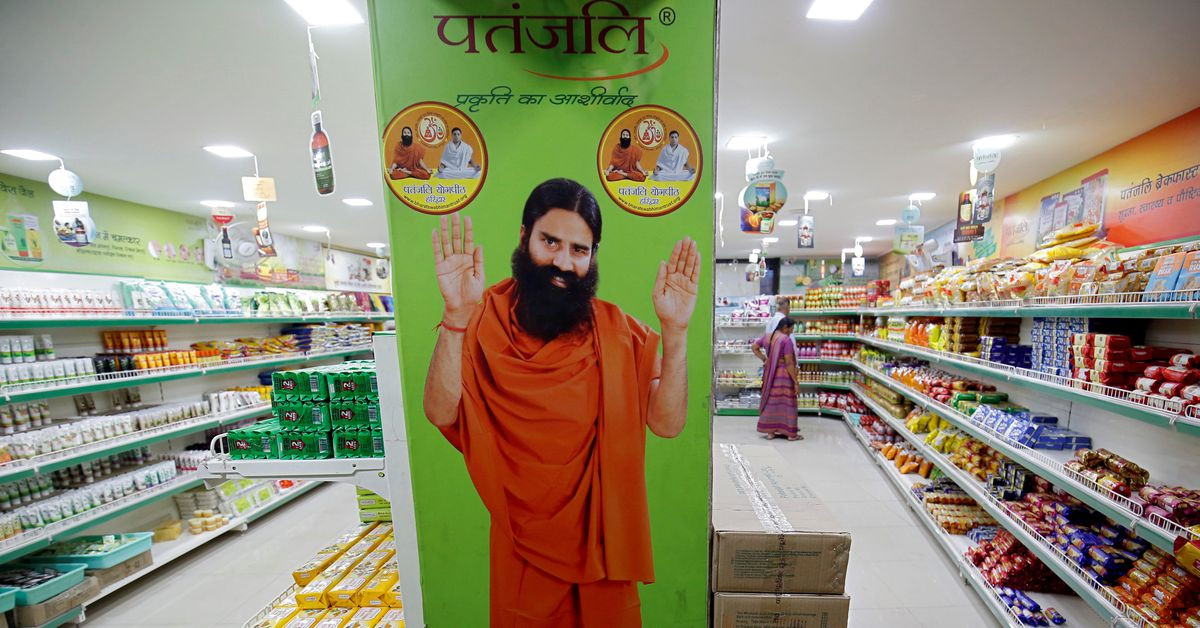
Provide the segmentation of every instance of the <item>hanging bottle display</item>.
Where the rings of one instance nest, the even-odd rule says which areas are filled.
[[[313,133],[310,144],[312,156],[312,163],[317,191],[322,195],[331,194],[334,190],[334,175],[328,136],[322,127],[322,115],[320,110],[312,112]]]
[[[232,243],[228,231],[227,227],[222,227],[222,234],[221,238],[222,254],[224,259],[233,259]]]

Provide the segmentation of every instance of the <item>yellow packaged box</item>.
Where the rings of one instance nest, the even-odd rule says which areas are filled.
[[[383,608],[376,608],[368,607],[366,608],[361,608],[352,616],[350,621],[344,624],[342,628],[375,628],[381,619],[385,611]]]
[[[393,608],[403,608],[403,605],[401,591],[401,584],[398,580],[383,596],[383,600],[386,606]]]
[[[379,571],[360,591],[356,600],[359,606],[368,607],[383,607],[387,606],[384,600],[384,596],[398,580],[398,573],[395,569],[387,568]]]
[[[326,609],[309,609],[307,610],[301,609],[284,624],[282,624],[282,628],[312,628],[326,613]]]
[[[354,573],[372,575],[387,563],[390,558],[394,555],[394,551],[390,549],[379,549],[377,548],[362,559],[354,569]]]
[[[328,607],[327,594],[333,587],[344,576],[344,572],[334,572],[326,571],[321,574],[302,589],[295,594],[297,606],[302,609],[323,609]]]
[[[405,628],[404,614],[404,610],[394,608],[385,612],[376,625],[376,628]]]
[[[279,628],[287,623],[300,610],[294,606],[278,606],[271,609],[268,614],[255,623],[248,625],[252,628]]]
[[[352,615],[359,610],[355,607],[346,608],[340,607],[335,607],[329,609],[319,622],[312,627],[315,628],[340,628],[351,619]]]
[[[352,608],[359,605],[355,602],[358,593],[367,583],[374,574],[349,573],[330,589],[326,597],[329,606],[336,607]]]

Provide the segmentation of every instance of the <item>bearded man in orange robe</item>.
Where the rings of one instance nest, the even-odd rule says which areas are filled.
[[[626,179],[638,182],[646,181],[647,173],[640,163],[643,155],[642,148],[632,145],[631,132],[627,129],[621,129],[619,143],[612,151],[610,163],[605,172],[606,180],[615,181]]]
[[[645,479],[646,429],[665,439],[677,436],[685,428],[687,401],[686,334],[696,301],[700,256],[690,237],[677,242],[668,260],[660,263],[651,297],[662,335],[613,304],[593,297],[598,283],[597,253],[601,237],[601,214],[595,197],[575,180],[553,179],[535,187],[524,206],[518,246],[512,255],[512,276],[485,289],[483,251],[474,242],[471,218],[446,220],[432,234],[437,277],[444,304],[441,329],[426,379],[423,402],[427,417],[463,455],[470,477],[490,515],[490,623],[493,628],[625,628],[642,626],[637,584],[654,582]]]
[[[414,142],[412,129],[406,126],[401,131],[401,142],[396,145],[393,151],[393,157],[388,169],[388,175],[393,180],[412,178],[426,180],[432,177],[429,168],[423,161],[425,150],[420,144]]]

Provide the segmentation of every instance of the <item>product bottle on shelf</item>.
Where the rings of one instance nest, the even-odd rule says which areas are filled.
[[[322,128],[322,115],[320,110],[312,112],[313,132],[310,145],[312,156],[312,163],[317,191],[321,195],[331,194],[334,190],[334,175],[328,136]]]

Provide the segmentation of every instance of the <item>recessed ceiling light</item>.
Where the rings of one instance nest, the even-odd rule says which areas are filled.
[[[765,244],[774,243],[779,241],[779,237],[764,237],[761,241]]]
[[[373,202],[367,199],[363,198],[345,198],[342,202],[349,206],[357,207],[361,207],[372,206]]]
[[[36,161],[49,161],[60,160],[57,156],[31,149],[3,149],[0,153],[27,160]]]
[[[778,222],[779,227],[780,226],[786,227],[798,225],[799,220],[782,220]]]
[[[873,0],[815,0],[806,15],[808,19],[849,21],[858,20]]]
[[[239,147],[230,145],[212,145],[208,146],[203,146],[204,150],[221,157],[226,158],[246,158],[253,157],[253,154]]]
[[[860,242],[870,242],[874,239],[870,236],[860,236],[855,238],[856,244]]]
[[[936,193],[930,192],[917,192],[909,195],[909,201],[926,201],[931,200],[936,197]]]
[[[898,219],[882,219],[874,223],[878,226],[892,226],[898,223]]]
[[[384,248],[388,245],[382,242],[367,242],[366,245],[368,247],[377,249]]]
[[[985,137],[973,142],[972,149],[994,149],[999,150],[1009,147],[1015,143],[1017,136],[1009,134]]]
[[[303,17],[310,26],[324,26],[358,24],[364,22],[362,18],[347,0],[285,0],[289,6]]]
[[[217,200],[203,200],[199,202],[205,206],[211,208],[231,208],[235,207],[235,203],[227,201]]]
[[[726,148],[737,150],[747,150],[759,148],[768,142],[767,136],[750,135],[741,135],[732,137],[727,141]]]
[[[830,197],[829,192],[821,191],[814,190],[812,191],[808,191],[804,194],[803,199],[809,201],[820,200],[824,200]]]
[[[327,227],[319,225],[307,225],[302,228],[304,231],[312,233],[326,233],[330,230]]]

